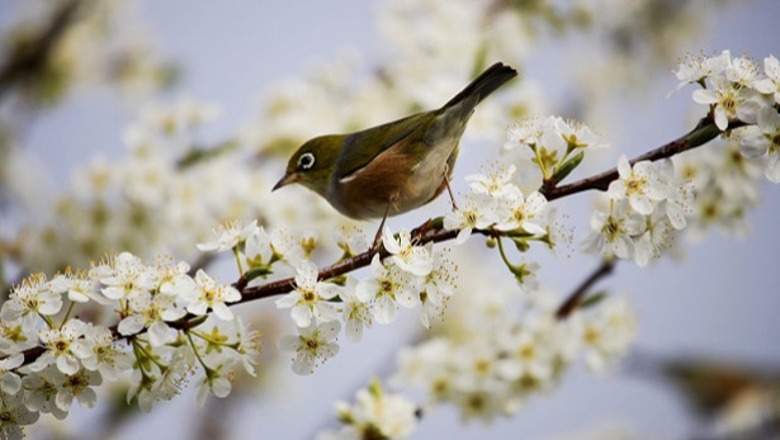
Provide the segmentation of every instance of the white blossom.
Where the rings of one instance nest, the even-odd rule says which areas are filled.
[[[664,210],[658,210],[646,217],[645,230],[640,236],[634,239],[634,259],[638,266],[643,267],[647,265],[651,260],[659,258],[664,250],[672,246],[674,237],[673,228]]]
[[[632,238],[642,233],[645,226],[644,218],[628,209],[628,202],[624,200],[612,201],[609,212],[596,211],[591,218],[591,231],[583,242],[583,251],[591,253],[598,253],[608,255],[613,255],[619,258],[626,259],[632,257],[634,251]]]
[[[312,374],[315,368],[337,354],[340,346],[335,342],[341,327],[339,321],[331,321],[319,324],[313,323],[309,327],[298,328],[299,335],[283,335],[280,340],[280,349],[294,352],[292,368],[295,373],[301,375]]]
[[[24,356],[21,352],[13,355],[0,359],[0,390],[7,395],[12,396],[16,394],[21,389],[21,377],[13,371],[22,365],[24,361]]]
[[[33,424],[39,419],[39,412],[29,410],[20,399],[12,398],[3,398],[0,402],[0,438],[11,440],[20,440],[25,436],[22,427]]]
[[[754,62],[749,57],[737,57],[731,59],[724,69],[724,76],[730,81],[740,86],[748,88],[753,88],[758,75],[758,70]]]
[[[513,190],[514,186],[511,182],[512,177],[516,170],[515,165],[497,165],[488,171],[487,175],[481,174],[466,175],[465,180],[470,183],[470,187],[473,192],[479,194],[486,194],[494,198],[499,198],[510,194]]]
[[[158,346],[175,341],[177,334],[176,330],[169,327],[166,323],[175,321],[185,316],[186,312],[175,304],[175,298],[169,295],[144,293],[135,296],[128,302],[131,313],[120,321],[118,328],[120,334],[127,336],[141,332],[144,328],[148,329],[149,339],[153,346]]]
[[[523,148],[533,148],[539,143],[544,131],[544,120],[539,116],[533,116],[522,119],[523,120],[514,124],[507,129],[507,141],[503,147],[508,150],[518,147]]]
[[[276,301],[276,306],[281,309],[292,308],[291,316],[298,327],[308,327],[311,323],[313,318],[320,322],[334,321],[338,317],[335,305],[328,301],[339,295],[339,287],[331,283],[318,281],[318,272],[315,265],[307,261],[303,261],[298,265],[295,280],[295,289],[291,292]]]
[[[694,83],[702,83],[711,76],[721,74],[725,69],[731,60],[731,56],[730,51],[726,50],[717,56],[707,57],[700,56],[696,57],[690,54],[683,60],[679,64],[675,74],[680,82],[669,95],[679,90],[686,85]]]
[[[499,215],[497,212],[498,205],[488,195],[484,194],[468,193],[461,202],[459,209],[448,212],[444,217],[443,223],[445,228],[450,229],[459,229],[460,231],[455,241],[458,244],[462,244],[471,236],[473,229],[485,229],[496,223],[499,219]]]
[[[626,353],[628,347],[636,335],[636,316],[623,297],[615,297],[607,300],[600,306],[596,314],[583,320],[582,327],[582,338],[586,352],[586,360],[589,367],[595,371],[602,372],[609,368],[615,360]]]
[[[343,304],[342,316],[345,323],[345,333],[350,341],[357,342],[362,338],[363,328],[371,327],[373,321],[371,310],[369,306],[369,299],[364,296],[358,296],[356,292],[357,286],[357,282],[353,277],[348,278],[346,287],[339,292],[339,296]]]
[[[22,387],[25,391],[23,397],[24,404],[29,411],[38,411],[44,413],[50,413],[58,419],[62,420],[67,416],[68,411],[61,408],[56,402],[59,391],[63,388],[66,377],[56,366],[52,365],[47,367],[35,374],[26,375],[22,381]]]
[[[546,232],[543,213],[547,205],[547,201],[543,195],[538,192],[532,192],[525,198],[523,194],[516,186],[512,191],[508,194],[502,204],[504,209],[502,219],[496,226],[497,229],[506,231],[521,228],[527,233],[535,235],[544,235]]]
[[[238,220],[232,220],[221,224],[216,227],[213,232],[216,237],[214,241],[197,244],[197,248],[201,251],[206,252],[223,252],[235,248],[239,243],[243,243],[249,237],[259,231],[256,219],[243,226]]]
[[[398,233],[398,239],[395,238],[389,228],[385,226],[382,236],[382,240],[384,247],[391,255],[388,260],[399,267],[403,270],[417,276],[424,276],[431,272],[432,266],[432,258],[430,250],[426,247],[416,246],[412,244],[409,230],[403,230]]]
[[[764,72],[766,77],[758,79],[753,86],[762,94],[767,94],[772,96],[775,104],[780,104],[780,61],[773,55],[764,58]]]
[[[139,258],[127,252],[123,252],[116,257],[112,262],[112,270],[110,274],[100,279],[101,283],[106,286],[101,291],[106,298],[113,300],[117,300],[132,297],[152,290],[155,286],[154,280],[147,269]]]
[[[420,307],[418,315],[421,322],[426,328],[430,327],[431,318],[442,316],[447,302],[451,298],[454,293],[453,279],[456,273],[451,262],[443,257],[441,253],[434,253],[433,269],[424,277],[420,291]]]
[[[69,411],[74,396],[83,408],[93,408],[97,402],[97,395],[95,391],[92,387],[99,386],[102,382],[102,376],[97,372],[83,369],[72,375],[70,375],[64,380],[63,385],[58,391],[55,400],[57,407],[66,412]]]
[[[210,391],[218,398],[225,398],[230,394],[232,387],[230,379],[228,375],[236,361],[236,358],[228,357],[216,367],[207,369],[205,375],[199,382],[199,386],[197,398],[198,405],[202,408]]]
[[[72,375],[79,371],[80,367],[80,363],[74,353],[74,341],[83,334],[85,327],[85,323],[77,319],[70,319],[59,329],[41,329],[39,333],[39,337],[46,349],[29,367],[33,372],[39,372],[52,363],[56,363],[57,368],[64,374]]]
[[[637,162],[632,167],[625,155],[621,155],[618,164],[619,179],[614,180],[609,184],[608,194],[610,198],[618,200],[627,198],[632,208],[640,214],[645,215],[652,214],[654,207],[653,203],[663,200],[667,197],[667,193],[659,177],[654,164],[648,161]]]
[[[240,361],[245,371],[254,378],[256,375],[254,367],[260,355],[260,333],[249,328],[239,316],[233,321],[236,337],[235,350],[240,357]]]
[[[188,312],[198,316],[205,315],[210,308],[217,317],[223,320],[228,321],[233,319],[233,313],[226,304],[236,302],[241,299],[241,294],[236,289],[229,285],[216,284],[218,283],[201,269],[196,274],[194,283],[180,293],[180,297],[189,302],[186,308]]]
[[[92,325],[87,325],[83,338],[78,340],[73,343],[73,352],[80,360],[85,369],[92,371],[98,371],[103,378],[110,381],[116,380],[119,375],[127,370],[132,366],[133,358],[125,351],[120,349],[114,339],[110,330],[104,326]]]
[[[334,229],[334,238],[338,245],[344,252],[346,256],[352,256],[360,254],[369,250],[369,244],[364,234],[353,227],[351,228],[342,225],[341,227]]]
[[[577,149],[582,150],[591,150],[608,148],[608,144],[603,143],[600,138],[591,128],[584,124],[576,122],[567,121],[559,117],[555,119],[555,128],[557,132],[562,138],[566,142],[567,150],[573,150]]]
[[[740,145],[741,150],[748,158],[765,157],[764,173],[767,179],[774,183],[780,183],[780,115],[772,106],[767,106],[760,110],[757,117],[758,127],[742,138]]]
[[[744,122],[753,123],[756,121],[756,114],[760,107],[760,103],[757,99],[756,92],[752,89],[735,84],[723,77],[713,77],[711,80],[713,89],[700,89],[693,92],[693,99],[696,103],[714,106],[714,118],[716,126],[721,130],[727,130],[730,120],[734,119],[738,119]]]
[[[373,435],[380,435],[384,438],[391,439],[405,439],[413,432],[417,424],[416,413],[417,409],[416,405],[401,395],[397,394],[390,394],[382,390],[378,382],[374,382],[368,389],[363,388],[357,391],[355,405],[350,405],[345,402],[337,402],[336,406],[339,417],[346,425],[338,435],[340,439],[350,435],[357,439]]]
[[[51,290],[44,274],[39,274],[26,278],[22,284],[13,288],[8,301],[3,303],[1,316],[3,320],[11,321],[21,317],[28,319],[34,319],[38,314],[50,316],[59,312],[62,306],[61,295]]]
[[[414,308],[419,302],[419,279],[408,272],[401,270],[395,265],[388,267],[383,265],[378,255],[375,255],[371,263],[371,270],[374,277],[360,280],[356,288],[356,295],[364,301],[371,301],[374,317],[380,324],[388,324],[395,319],[399,305],[408,308]]]
[[[246,238],[245,253],[250,267],[262,267],[269,266],[278,261],[283,261],[293,266],[297,266],[304,256],[304,251],[300,244],[286,227],[276,227],[270,234],[261,226]]]

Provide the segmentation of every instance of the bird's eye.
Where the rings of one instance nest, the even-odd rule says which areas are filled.
[[[315,162],[315,157],[310,151],[301,155],[298,160],[298,169],[306,171],[310,170],[314,166]]]

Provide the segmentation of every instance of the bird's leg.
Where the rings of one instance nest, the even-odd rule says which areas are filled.
[[[455,201],[454,195],[450,185],[449,164],[445,164],[444,183],[448,192],[450,199],[453,211],[458,211],[458,207]]]
[[[390,207],[393,202],[391,199],[388,203],[381,221],[374,238],[373,243],[370,249],[370,252],[372,255],[378,252],[381,243],[382,233],[386,220],[388,216]]]

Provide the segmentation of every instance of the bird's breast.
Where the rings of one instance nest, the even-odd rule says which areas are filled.
[[[335,176],[331,188],[331,203],[338,210],[349,217],[359,219],[382,218],[386,212],[389,216],[397,215],[417,208],[429,202],[444,190],[444,177],[454,162],[457,145],[457,140],[454,146],[438,146],[429,150],[421,158],[409,153],[410,148],[401,142],[385,150],[364,167],[347,176]]]

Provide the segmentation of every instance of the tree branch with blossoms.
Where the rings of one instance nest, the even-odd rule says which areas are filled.
[[[545,176],[540,190],[525,194],[513,183],[514,165],[497,165],[484,174],[466,176],[471,187],[459,209],[407,231],[382,230],[382,247],[372,250],[361,234],[344,234],[337,239],[342,255],[337,262],[320,270],[309,258],[318,243],[313,235],[298,237],[281,227],[268,232],[255,221],[245,225],[234,221],[216,228],[216,240],[198,246],[202,252],[232,252],[240,277],[234,284],[221,284],[199,268],[193,276],[187,263],[163,259],[146,262],[127,252],[103,260],[85,271],[59,273],[49,280],[42,274],[33,275],[15,287],[0,311],[0,387],[6,397],[22,392],[22,402],[2,398],[11,427],[29,424],[42,412],[65,417],[74,398],[87,407],[95,404],[94,386],[132,370],[130,394],[145,411],[156,401],[176,395],[192,369],[202,371],[198,400],[202,403],[210,393],[222,398],[230,393],[230,370],[239,363],[252,375],[258,335],[248,330],[229,307],[277,295],[276,307],[289,310],[299,334],[282,336],[280,346],[293,353],[292,370],[304,376],[338,353],[337,337],[343,329],[349,340],[358,341],[367,326],[392,323],[401,308],[416,310],[424,327],[441,314],[454,291],[455,266],[434,244],[450,241],[462,243],[475,233],[486,237],[488,247],[496,249],[521,291],[530,294],[538,290],[534,263],[513,263],[506,249],[509,242],[522,254],[537,242],[553,249],[567,237],[555,220],[556,211],[548,202],[591,189],[606,191],[608,207],[595,212],[583,248],[607,259],[574,293],[553,307],[529,307],[527,323],[505,329],[505,339],[476,366],[454,366],[455,356],[440,356],[424,361],[445,371],[461,368],[478,378],[456,393],[436,395],[436,399],[462,401],[465,409],[489,418],[517,407],[521,398],[561,375],[574,356],[562,337],[549,340],[551,333],[586,340],[588,363],[601,368],[624,351],[632,338],[633,321],[625,303],[614,301],[599,306],[594,320],[577,314],[591,285],[611,272],[614,259],[633,259],[642,267],[666,250],[677,231],[686,227],[694,190],[667,159],[741,128],[755,129],[742,139],[748,153],[767,156],[766,176],[771,179],[777,175],[777,141],[780,130],[776,96],[764,91],[767,79],[777,88],[773,57],[765,60],[766,76],[750,75],[750,65],[727,54],[698,63],[708,68],[677,72],[683,82],[701,84],[707,93],[694,93],[695,100],[709,106],[709,113],[690,133],[631,160],[622,155],[615,169],[567,184],[560,184],[600,142],[588,127],[555,117],[529,119],[509,130],[510,148],[520,148]],[[75,316],[89,304],[113,309],[120,321],[111,327],[83,321]],[[482,387],[486,372],[507,388],[498,400]],[[294,277],[268,281],[279,269],[278,264],[295,271]],[[370,266],[370,275],[358,280],[349,274]],[[130,352],[117,343],[124,339]]]
[[[711,118],[702,118],[692,131],[681,137],[629,160],[630,165],[645,161],[656,161],[672,157],[681,153],[701,146],[721,135],[746,125],[743,121],[731,121],[725,132],[720,131]],[[549,201],[590,190],[606,190],[611,182],[620,178],[617,168],[613,168],[604,172],[564,185],[558,185],[551,180],[546,180],[539,191]],[[460,233],[460,229],[448,229],[443,227],[443,216],[423,223],[412,231],[411,239],[416,245],[421,246],[431,243],[440,243],[455,239]],[[375,253],[383,259],[391,255],[384,247],[374,250],[370,250],[341,261],[321,270],[317,277],[320,281],[337,277],[369,265]],[[243,276],[233,285],[242,292],[242,303],[285,293],[294,288],[295,282],[294,278],[288,278],[253,287],[247,287],[248,280]],[[507,235],[507,233],[491,228],[485,229],[474,229],[473,232],[493,238]]]
[[[675,140],[647,152],[628,161],[633,164],[645,160],[655,161],[671,157],[680,153],[703,145],[721,134],[710,118],[703,118],[691,132]],[[540,191],[549,201],[590,190],[605,190],[609,183],[619,178],[618,170],[614,168],[604,172],[582,179],[570,184],[557,186],[546,181]],[[255,286],[249,286],[251,273],[241,276],[233,285],[241,294],[241,298],[234,303],[240,304],[287,293],[296,288],[296,278],[286,278]],[[377,249],[372,249],[350,257],[320,270],[317,274],[317,280],[328,280],[341,276],[370,265],[375,254],[381,259],[392,256],[383,245]],[[462,229],[447,229],[443,227],[443,216],[426,222],[414,229],[410,239],[417,246],[446,242],[457,238]],[[46,350],[43,346],[37,346],[24,351],[24,365],[34,361]],[[509,233],[491,228],[473,229],[472,232],[492,238],[510,235]],[[191,321],[200,318],[195,316],[188,316],[169,324],[173,328],[184,330],[189,326]],[[561,316],[566,316],[573,310],[568,301],[560,306]],[[732,121],[726,132],[746,125],[740,121]],[[118,325],[109,327],[112,334],[121,340],[128,337],[120,335],[117,329]],[[610,271],[603,269],[597,273],[600,278]],[[201,261],[207,261],[210,257],[204,256]],[[204,265],[199,262],[198,267]]]
[[[736,120],[730,121],[725,130],[721,131],[715,124],[711,117],[706,117],[701,119],[693,130],[687,134],[666,144],[658,147],[629,160],[631,165],[644,161],[656,161],[668,158],[703,145],[723,134],[746,125],[744,121]],[[619,178],[618,168],[613,168],[601,173],[577,181],[569,184],[559,185],[553,180],[545,180],[540,191],[548,200],[552,200],[580,192],[595,189],[605,191],[611,182]]]

